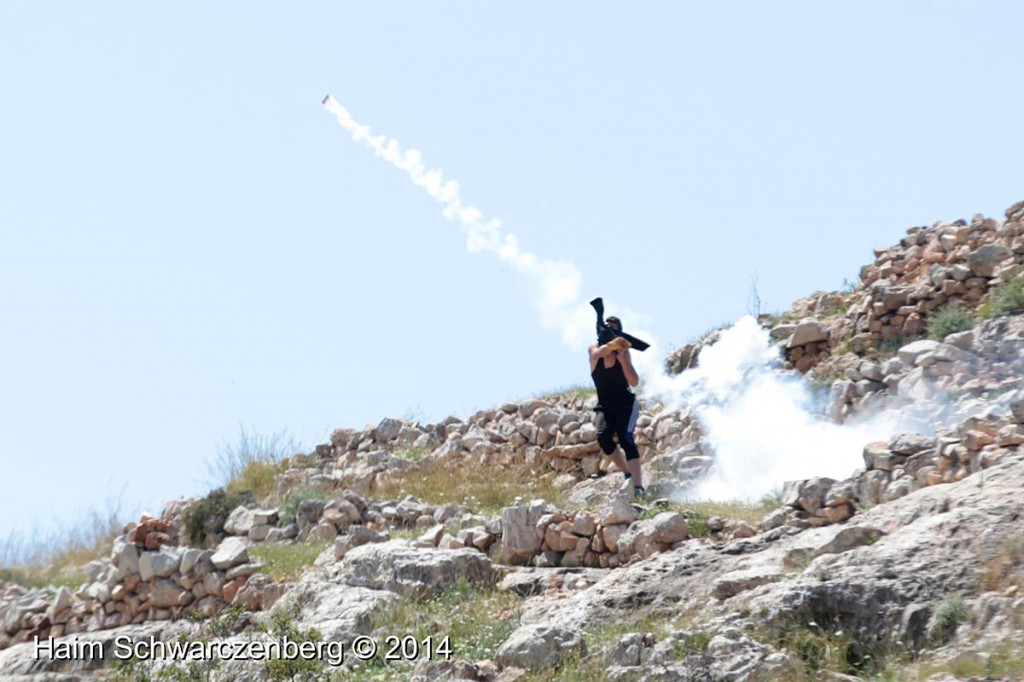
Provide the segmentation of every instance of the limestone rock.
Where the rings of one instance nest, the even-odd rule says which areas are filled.
[[[556,666],[571,656],[582,656],[586,650],[584,641],[579,633],[561,627],[539,624],[520,626],[499,648],[496,655],[496,662],[503,667],[517,667],[529,670],[537,670]]]
[[[211,557],[211,561],[216,568],[220,570],[225,570],[234,566],[245,563],[249,561],[247,546],[244,540],[238,537],[229,537],[223,540]]]
[[[501,559],[503,563],[512,564],[524,564],[530,561],[540,547],[540,540],[535,531],[537,523],[546,511],[546,505],[541,501],[535,501],[527,505],[519,505],[505,508],[502,512],[502,533],[501,540],[502,554]]]
[[[340,579],[347,585],[387,590],[401,594],[434,594],[462,578],[471,583],[484,583],[493,579],[494,570],[489,559],[478,551],[470,549],[443,550],[418,547],[407,541],[393,540],[388,542],[363,545],[349,550],[342,561]]]

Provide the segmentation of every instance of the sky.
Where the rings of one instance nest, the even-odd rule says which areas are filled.
[[[655,365],[668,351],[748,312],[753,282],[765,311],[780,311],[812,291],[841,289],[880,248],[898,242],[908,227],[995,215],[1024,197],[1020,27],[1024,6],[1013,2],[705,3],[427,3],[273,2],[83,3],[7,0],[0,11],[0,537],[68,524],[115,499],[125,511],[158,511],[166,500],[210,490],[209,462],[246,432],[287,433],[309,450],[339,427],[361,428],[390,416],[434,422],[589,381],[585,352],[540,318],[546,290],[494,253],[469,251],[465,234],[411,178],[354,140],[320,104],[329,93],[360,123],[421,152],[425,165],[459,181],[460,194],[538,258],[570,264],[581,276],[580,301],[600,294],[629,330],[642,329],[659,342],[649,353]]]

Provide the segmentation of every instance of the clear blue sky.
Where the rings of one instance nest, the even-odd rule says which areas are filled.
[[[563,3],[119,2],[83,3],[10,0],[0,5],[0,511],[0,537],[12,529],[74,520],[76,513],[120,494],[128,507],[157,510],[166,499],[205,492],[206,461],[243,425],[263,434],[285,429],[311,447],[333,430],[405,415],[433,421],[588,379],[585,358],[538,324],[528,283],[490,254],[467,252],[463,235],[409,179],[350,139],[319,103],[330,92],[361,122],[422,151],[428,164],[461,181],[463,195],[541,257],[572,261],[585,276],[585,292],[642,312],[663,344],[678,345],[745,312],[752,276],[769,311],[816,290],[837,289],[909,226],[1001,212],[1024,196],[1020,167],[1024,5],[1009,2]]]

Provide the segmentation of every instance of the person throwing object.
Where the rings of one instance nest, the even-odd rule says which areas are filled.
[[[603,319],[603,301],[599,298],[591,302],[597,312],[598,342],[589,347],[591,373],[597,392],[598,402],[595,423],[599,445],[632,484],[635,498],[643,498],[644,492],[639,451],[634,439],[634,431],[638,415],[639,404],[632,389],[640,382],[630,356],[631,342],[621,335],[622,325],[620,320],[613,316]],[[616,447],[615,437],[622,452]]]

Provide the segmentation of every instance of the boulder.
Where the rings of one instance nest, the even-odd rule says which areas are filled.
[[[830,489],[837,482],[830,478],[819,477],[801,481],[787,481],[783,487],[783,503],[791,507],[801,509],[812,514],[816,513],[824,504],[824,500]]]
[[[638,513],[631,503],[624,497],[618,496],[602,508],[598,514],[597,523],[603,526],[609,526],[623,524],[630,524],[638,518]]]
[[[1007,247],[996,244],[987,244],[967,254],[967,264],[975,276],[989,278],[993,277],[998,266],[1008,259],[1012,258],[1013,254],[1012,250]]]
[[[786,343],[787,348],[792,348],[805,345],[811,343],[816,343],[827,340],[829,336],[828,328],[820,322],[812,319],[800,321],[794,330],[792,335]]]
[[[515,667],[530,670],[538,670],[556,667],[568,658],[582,656],[586,650],[583,638],[579,633],[561,627],[541,624],[524,625],[513,632],[499,648],[496,654],[496,662],[504,668]]]
[[[537,524],[546,511],[546,504],[540,500],[536,500],[527,505],[518,505],[506,508],[502,510],[501,559],[503,563],[515,565],[527,564],[540,548],[541,539],[537,537],[536,528]]]
[[[249,558],[246,544],[244,540],[238,537],[229,537],[222,541],[211,557],[211,561],[216,568],[220,570],[225,570],[234,566],[248,562]]]
[[[675,512],[663,512],[656,515],[651,521],[652,532],[651,537],[655,542],[671,544],[687,539],[689,535],[685,516],[681,513]]]
[[[897,352],[899,360],[906,366],[914,366],[919,357],[928,353],[932,352],[942,344],[939,341],[924,339],[913,342],[902,347]]]
[[[349,550],[342,561],[341,581],[348,585],[395,592],[401,594],[429,595],[437,593],[461,580],[483,584],[493,581],[495,575],[491,562],[484,554],[472,549],[443,550],[419,547],[409,541],[393,540],[388,542],[363,545]]]
[[[143,581],[148,581],[156,577],[167,577],[179,570],[181,562],[181,548],[163,546],[157,552],[142,552],[139,561],[139,575]]]

